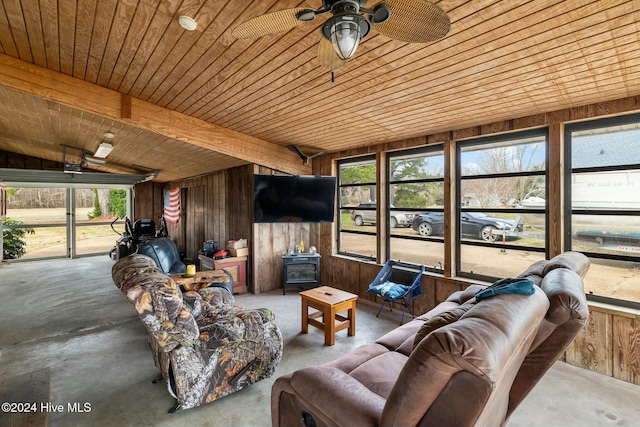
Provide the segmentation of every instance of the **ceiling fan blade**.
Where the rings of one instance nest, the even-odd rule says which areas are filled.
[[[336,53],[330,41],[321,36],[320,41],[318,45],[318,60],[321,66],[330,70],[335,70],[340,68],[345,65],[347,61],[339,58]]]
[[[298,155],[303,161],[306,160],[307,156],[294,145],[293,146],[292,144],[287,146],[288,149]]]
[[[448,32],[450,28],[450,20],[447,14],[438,6],[426,0],[384,0],[372,8],[375,9],[385,4],[390,10],[390,16],[386,21],[379,23],[372,22],[372,26],[380,33],[390,38],[406,42],[415,43],[424,43],[437,40],[445,36]]]
[[[235,38],[246,39],[260,37],[285,31],[301,26],[307,21],[309,16],[315,16],[315,11],[305,8],[292,8],[273,12],[258,16],[248,20],[233,29],[232,34]],[[298,19],[299,15],[303,15],[307,18],[303,20]]]
[[[312,159],[323,155],[326,154],[326,151],[321,151],[307,157],[310,161]]]

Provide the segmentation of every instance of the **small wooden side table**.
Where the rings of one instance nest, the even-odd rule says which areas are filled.
[[[331,346],[335,344],[335,332],[348,328],[348,336],[354,336],[356,332],[356,303],[358,296],[354,294],[327,286],[319,287],[300,292],[302,307],[302,333],[308,333],[308,326],[311,325],[324,331],[325,337],[324,345]],[[316,309],[317,311],[309,314],[309,307]],[[348,312],[346,316],[338,314],[345,311]],[[322,321],[318,320],[322,316]]]
[[[209,283],[215,282],[220,283],[230,282],[229,274],[221,270],[209,270],[207,271],[202,271],[198,272],[193,276],[188,276],[184,274],[175,274],[171,275],[177,285],[182,286],[187,291],[198,290],[207,287]]]

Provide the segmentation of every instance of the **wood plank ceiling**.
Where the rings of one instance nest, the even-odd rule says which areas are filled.
[[[32,68],[22,72],[19,67],[0,74],[0,149],[61,162],[61,143],[94,151],[108,130],[116,134],[113,152],[101,170],[136,172],[131,163],[160,170],[160,183],[254,162],[296,174],[311,170],[284,147],[293,143],[311,153],[321,150],[334,152],[640,94],[640,0],[443,0],[435,2],[451,17],[451,32],[439,42],[408,45],[373,32],[362,42],[353,60],[335,73],[335,83],[328,71],[319,67],[316,55],[323,17],[291,31],[253,40],[236,40],[230,33],[236,25],[262,13],[301,6],[319,9],[321,0],[0,0],[0,64],[13,64],[14,58]],[[83,81],[79,87],[96,105],[112,103],[109,93],[128,99],[150,111],[146,120],[117,116],[55,93],[75,90],[74,81]],[[191,16],[199,23],[195,32],[184,31],[176,20],[181,15]],[[166,123],[153,122],[156,111],[184,124],[168,130]],[[27,83],[15,83],[25,72]]]

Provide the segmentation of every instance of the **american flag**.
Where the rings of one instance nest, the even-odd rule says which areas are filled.
[[[171,190],[167,189],[164,190],[164,217],[167,222],[177,223],[179,219],[180,207],[180,188],[176,188]]]

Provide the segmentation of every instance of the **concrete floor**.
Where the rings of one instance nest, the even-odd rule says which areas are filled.
[[[51,404],[90,403],[90,411],[82,413],[50,413],[50,426],[182,426],[249,427],[270,425],[270,391],[274,378],[267,379],[213,403],[171,415],[166,412],[175,402],[163,385],[150,382],[158,375],[146,341],[146,332],[132,307],[111,281],[110,270],[113,263],[106,255],[72,260],[51,260],[0,265],[0,375],[5,378],[48,367],[50,371]],[[640,426],[640,387],[559,362],[555,365],[513,415],[508,427],[539,427]],[[370,342],[398,325],[396,314],[384,313],[379,319],[375,318],[377,307],[363,302],[358,304],[356,337],[347,337],[345,330],[337,334],[335,347],[324,347],[322,332],[312,327],[308,336],[300,333],[299,295],[291,291],[284,297],[279,290],[259,295],[240,295],[236,297],[237,304],[249,307],[267,307],[273,310],[285,341],[284,355],[276,376],[304,367],[332,360],[362,344]]]

